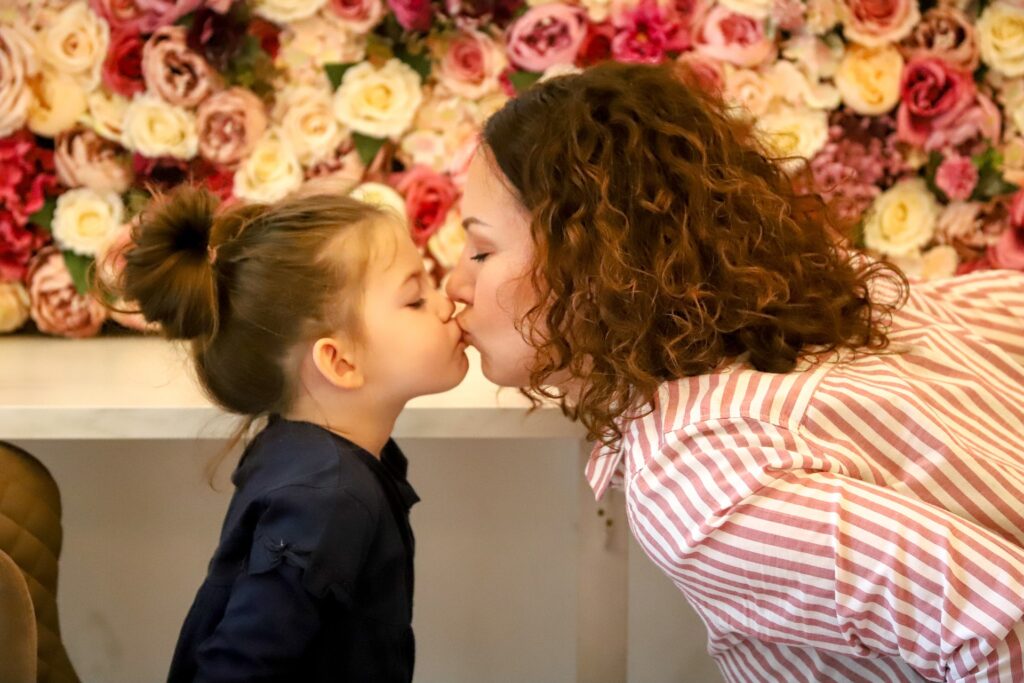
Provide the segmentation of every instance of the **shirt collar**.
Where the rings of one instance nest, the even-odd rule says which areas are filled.
[[[599,443],[594,446],[585,469],[585,475],[594,493],[596,500],[600,501],[611,486],[621,487],[624,480],[624,456],[625,452],[624,439],[621,439],[618,444],[612,447]]]

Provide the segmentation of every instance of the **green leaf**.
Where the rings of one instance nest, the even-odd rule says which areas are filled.
[[[943,160],[943,154],[937,151],[933,151],[929,153],[927,162],[924,169],[925,173],[924,177],[926,185],[931,192],[941,198],[945,198],[944,194],[937,186],[935,180],[937,170]]]
[[[522,93],[537,82],[540,78],[542,74],[538,73],[522,71],[515,71],[508,77],[518,93]]]
[[[395,56],[414,70],[425,80],[429,77],[431,70],[431,61],[428,55],[423,53],[415,54],[410,52],[400,45],[395,50]]]
[[[47,197],[43,206],[29,217],[29,222],[46,230],[50,231],[56,205],[56,197]]]
[[[70,251],[64,251],[62,254],[64,258],[65,264],[73,280],[75,287],[79,294],[85,294],[89,292],[91,288],[89,280],[89,271],[94,259],[90,257],[80,255]]]
[[[357,63],[326,63],[323,68],[332,85],[332,90],[336,90],[341,84],[344,74]]]
[[[978,169],[979,179],[971,198],[975,200],[985,200],[1014,192],[1017,186],[1005,180],[1000,170],[1002,163],[1002,155],[993,146],[981,154],[972,156],[972,161]]]
[[[369,165],[373,160],[384,143],[384,139],[370,137],[357,133],[353,133],[353,141],[362,161],[365,165]]]

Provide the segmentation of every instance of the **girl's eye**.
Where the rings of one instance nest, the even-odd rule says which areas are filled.
[[[416,309],[421,309],[425,303],[425,299],[421,298],[414,302],[409,304],[409,307]]]
[[[482,253],[471,257],[470,256],[471,260],[476,262],[481,263],[490,255],[486,253]]]

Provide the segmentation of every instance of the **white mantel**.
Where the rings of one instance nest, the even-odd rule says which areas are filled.
[[[37,336],[14,335],[0,338],[0,440],[51,439],[222,439],[231,435],[239,419],[220,410],[205,397],[194,380],[185,346],[153,337],[114,337],[74,340]],[[527,416],[529,402],[514,389],[499,389],[480,373],[478,356],[470,350],[471,369],[464,383],[447,393],[412,400],[397,422],[394,434],[397,438],[583,438],[582,428],[569,422],[555,406],[546,406]]]

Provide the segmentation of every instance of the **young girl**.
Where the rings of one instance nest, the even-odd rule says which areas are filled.
[[[419,254],[397,219],[376,208],[342,196],[315,196],[217,213],[215,200],[205,191],[188,188],[177,190],[134,230],[120,286],[127,301],[137,301],[147,320],[161,323],[169,338],[191,340],[193,360],[203,387],[223,409],[255,419],[268,415],[268,424],[250,441],[232,478],[236,488],[208,574],[185,621],[171,666],[169,681],[362,681],[380,683],[412,680],[414,644],[411,626],[414,541],[407,514],[418,498],[406,479],[407,460],[389,435],[404,404],[414,396],[445,391],[460,383],[468,367],[452,303],[432,287]]]

